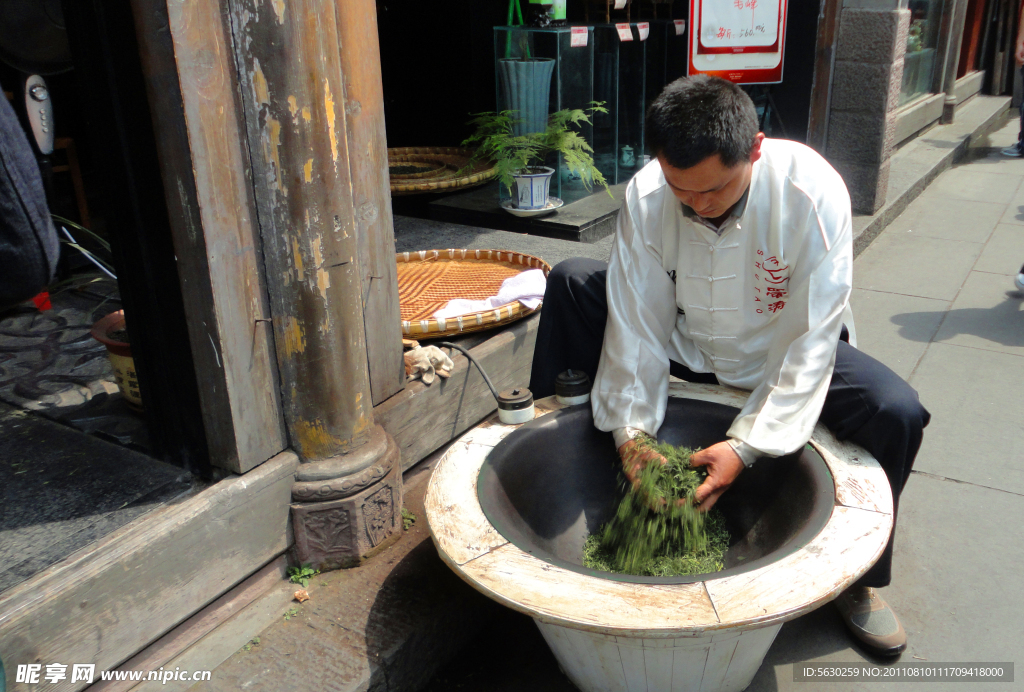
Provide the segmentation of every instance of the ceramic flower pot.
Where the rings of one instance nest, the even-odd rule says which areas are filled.
[[[554,169],[547,167],[531,167],[520,171],[514,174],[516,206],[523,210],[541,210],[547,205],[550,183]]]
[[[117,384],[124,398],[133,407],[142,410],[142,402],[130,344],[125,333],[125,321],[123,309],[106,316],[95,323],[91,330],[91,336],[106,346],[109,360],[114,371]]]

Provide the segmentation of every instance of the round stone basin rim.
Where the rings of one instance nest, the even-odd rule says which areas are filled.
[[[545,623],[615,636],[666,638],[696,636],[707,631],[758,628],[792,619],[830,601],[868,569],[883,551],[892,525],[892,499],[884,473],[875,460],[857,445],[837,441],[824,426],[817,426],[810,443],[823,458],[834,478],[835,504],[826,527],[802,548],[776,562],[753,571],[686,584],[640,584],[595,577],[559,567],[526,553],[499,533],[484,514],[477,497],[476,480],[481,467],[492,448],[519,426],[500,425],[495,415],[460,438],[437,463],[428,486],[425,511],[431,534],[440,556],[461,578],[494,600]],[[724,387],[675,382],[669,386],[669,396],[690,398],[741,407],[749,393]],[[553,398],[537,401],[537,417],[562,408]]]

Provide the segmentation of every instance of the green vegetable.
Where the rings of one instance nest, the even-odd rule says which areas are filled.
[[[613,518],[588,539],[584,547],[583,564],[591,569],[642,576],[676,576],[714,572],[723,569],[723,557],[730,539],[722,513],[715,508],[705,513],[694,508],[693,494],[706,475],[705,471],[690,466],[690,459],[695,450],[642,439],[637,443],[660,454],[667,460],[666,464],[648,463],[638,475],[638,487],[629,487]],[[663,509],[656,511],[650,508],[664,503]],[[677,499],[687,499],[684,504],[676,504]]]

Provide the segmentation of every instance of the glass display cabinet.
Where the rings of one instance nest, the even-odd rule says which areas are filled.
[[[494,28],[495,46],[496,100],[497,110],[514,110],[519,112],[520,124],[516,134],[543,131],[549,113],[570,108],[586,109],[595,99],[594,90],[594,52],[593,27],[587,27],[587,40],[585,46],[573,46],[571,27],[541,28],[499,26]],[[568,203],[589,195],[581,180],[570,175],[559,155],[545,163],[556,170],[551,182],[550,194]],[[585,124],[580,129],[581,135],[593,146],[593,128]],[[501,199],[507,199],[510,193],[502,186]]]
[[[667,83],[686,74],[686,32],[679,33],[673,20],[654,20],[628,23],[630,41],[618,29],[624,24],[601,24],[585,27],[587,39],[584,46],[578,36],[574,46],[572,27],[542,28],[498,26],[494,30],[497,110],[517,110],[521,121],[518,133],[541,131],[549,113],[566,108],[587,108],[592,101],[603,102],[609,112],[595,114],[592,127],[584,125],[580,133],[593,146],[595,163],[610,184],[626,182],[642,167],[645,155],[644,122],[646,108]],[[568,203],[589,194],[579,179],[573,179],[557,156],[546,163],[558,172],[552,179],[551,194]],[[641,26],[646,27],[646,38],[641,40]],[[508,190],[501,189],[502,200],[508,198]]]

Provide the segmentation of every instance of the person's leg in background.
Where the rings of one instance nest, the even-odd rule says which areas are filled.
[[[906,647],[906,635],[891,609],[873,590],[890,584],[894,537],[900,495],[908,479],[923,438],[923,431],[931,416],[920,402],[916,391],[892,370],[846,343],[840,342],[837,349],[836,365],[820,419],[840,440],[849,440],[863,447],[878,460],[888,478],[893,498],[894,528],[886,547],[876,564],[836,601],[847,625],[856,637],[875,653],[885,655],[897,654]]]
[[[530,389],[536,400],[554,394],[555,377],[569,368],[583,371],[594,381],[601,353],[607,312],[606,283],[607,263],[585,258],[572,258],[556,265],[549,274],[538,330],[531,375]]]

